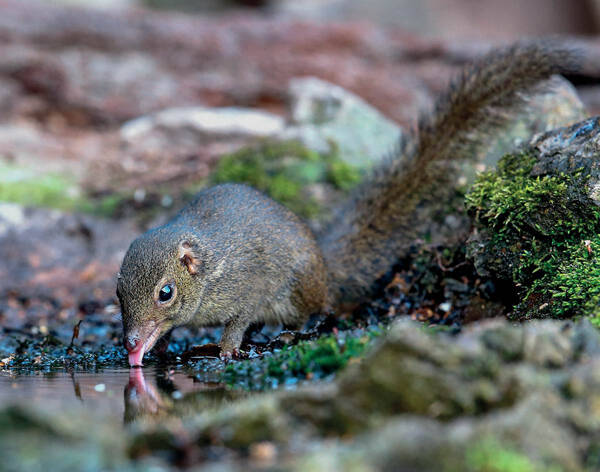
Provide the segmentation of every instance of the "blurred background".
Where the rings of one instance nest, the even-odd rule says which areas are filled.
[[[525,2],[517,0],[425,0],[417,2],[406,0],[311,0],[297,1],[289,0],[68,0],[52,0],[56,3],[71,4],[111,9],[124,9],[139,6],[201,14],[221,14],[228,11],[248,12],[252,10],[257,13],[273,17],[301,19],[315,21],[364,21],[390,27],[398,27],[412,33],[434,38],[503,39],[524,35],[561,34],[596,34],[600,25],[600,3],[596,0],[532,0]]]
[[[115,313],[114,276],[129,242],[142,230],[163,222],[205,185],[231,180],[250,183],[292,208],[318,229],[329,208],[359,182],[362,171],[388,152],[423,110],[427,110],[455,72],[493,46],[526,36],[561,35],[576,38],[589,57],[581,74],[560,85],[558,95],[541,105],[520,131],[519,138],[600,112],[600,40],[600,1],[588,0],[425,0],[418,2],[406,0],[197,0],[0,0],[0,296],[0,324],[18,329],[95,313]]]

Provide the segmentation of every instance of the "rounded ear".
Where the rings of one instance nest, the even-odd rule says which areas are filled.
[[[193,275],[197,274],[200,270],[201,264],[201,260],[195,252],[190,241],[186,239],[187,240],[182,240],[179,244],[179,257],[180,261],[187,269],[190,274]]]

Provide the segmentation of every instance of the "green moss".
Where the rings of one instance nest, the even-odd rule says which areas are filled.
[[[488,437],[477,442],[466,452],[466,463],[468,470],[480,472],[536,472],[547,471],[558,472],[562,469],[557,466],[550,466],[550,467],[538,465],[526,456],[510,447],[504,445],[494,438]]]
[[[526,154],[507,155],[500,161],[497,171],[486,172],[481,174],[467,196],[467,208],[476,214],[478,221],[500,234],[508,236],[523,232],[542,237],[557,238],[558,243],[563,238],[593,232],[599,223],[600,210],[587,210],[590,213],[581,218],[581,212],[586,210],[580,206],[573,206],[573,199],[569,197],[569,192],[577,185],[584,183],[578,176],[557,175],[538,177],[531,177],[532,157]],[[522,167],[518,167],[518,162],[522,162]]]
[[[337,190],[347,191],[360,181],[360,172],[340,159],[337,151],[322,155],[308,149],[296,141],[278,142],[264,141],[259,144],[222,157],[211,177],[212,183],[236,182],[248,184],[266,193],[298,214],[307,217],[315,217],[320,211],[318,203],[314,198],[308,198],[303,189],[310,184],[323,183],[330,184]]]
[[[545,289],[550,291],[552,296],[552,312],[561,317],[567,316],[577,310],[590,316],[592,323],[600,327],[600,236],[596,236],[591,240],[569,247],[566,251],[553,276],[548,282],[545,287],[541,287],[539,282],[533,285],[537,289]]]
[[[341,160],[332,160],[329,166],[328,173],[328,180],[338,188],[344,190],[348,190],[354,187],[360,180],[360,172],[354,167]]]
[[[0,201],[12,202],[30,206],[42,206],[70,210],[74,209],[80,204],[81,198],[75,182],[67,177],[54,174],[48,174],[40,175],[30,170],[12,165],[0,164]]]
[[[585,197],[586,178],[582,173],[535,176],[530,175],[536,158],[526,153],[518,153],[503,157],[496,171],[482,173],[466,197],[468,211],[474,216],[476,225],[490,234],[486,249],[490,263],[508,269],[520,301],[515,307],[515,316],[520,317],[570,317],[582,315],[596,317],[600,300],[600,273],[596,253],[600,248],[600,241],[597,236],[600,231],[600,209]],[[585,241],[590,241],[588,250]]]
[[[16,203],[26,206],[53,208],[65,211],[76,211],[96,214],[102,216],[113,216],[119,207],[128,198],[122,195],[116,194],[94,198],[84,194],[73,177],[51,173],[40,173],[28,168],[6,164],[0,164],[0,201]]]
[[[281,384],[289,385],[308,378],[320,379],[334,373],[347,365],[350,360],[362,356],[373,341],[381,332],[381,327],[372,327],[367,331],[361,331],[357,334],[344,333],[344,336],[327,335],[313,341],[302,341],[295,345],[288,345],[273,353],[259,358],[228,364],[223,374],[223,380],[227,385],[254,390],[276,387]]]
[[[122,204],[127,200],[126,196],[119,194],[112,194],[100,198],[96,200],[94,204],[89,203],[89,212],[95,213],[103,216],[110,217],[115,215],[118,211]]]

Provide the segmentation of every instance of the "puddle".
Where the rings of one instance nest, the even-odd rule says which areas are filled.
[[[126,368],[106,369],[99,372],[64,372],[40,373],[29,375],[15,375],[8,373],[0,373],[0,405],[31,405],[42,408],[72,413],[80,409],[85,409],[88,414],[99,415],[106,421],[127,423],[143,417],[150,417],[160,415],[178,415],[179,405],[189,406],[190,401],[200,409],[205,405],[214,406],[224,400],[239,395],[228,391],[219,383],[201,380],[183,371],[154,367],[127,369]]]

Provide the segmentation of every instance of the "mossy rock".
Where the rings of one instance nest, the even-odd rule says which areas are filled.
[[[522,318],[590,316],[594,323],[600,323],[600,201],[597,197],[600,179],[600,152],[598,119],[594,118],[567,128],[562,128],[541,135],[520,151],[503,157],[496,170],[481,173],[467,196],[467,208],[476,225],[469,241],[469,253],[481,275],[504,281],[510,289],[506,298],[514,301],[514,317]]]
[[[468,470],[473,471],[506,472],[539,472],[546,471],[559,472],[563,469],[558,466],[550,466],[537,464],[528,456],[509,445],[504,444],[494,437],[490,436],[476,441],[471,447],[466,450],[465,464]]]
[[[297,214],[309,218],[318,216],[322,210],[320,198],[311,191],[316,186],[324,186],[331,191],[343,194],[360,182],[360,172],[339,158],[338,153],[320,154],[310,150],[295,141],[277,142],[268,140],[222,157],[210,179],[213,184],[228,182],[245,183],[264,192],[274,199],[285,205]]]
[[[596,470],[596,437],[600,428],[600,412],[594,402],[600,381],[599,371],[600,333],[584,321],[576,323],[546,320],[517,325],[500,320],[479,324],[456,335],[439,333],[410,320],[398,320],[366,353],[360,362],[353,362],[333,380],[259,395],[249,395],[233,403],[223,403],[215,408],[203,408],[186,421],[161,421],[134,442],[136,448],[154,456],[169,457],[169,449],[176,453],[191,446],[195,457],[205,457],[216,446],[245,458],[259,447],[267,445],[279,454],[273,458],[273,470],[371,470],[502,471],[583,470],[584,461]]]

